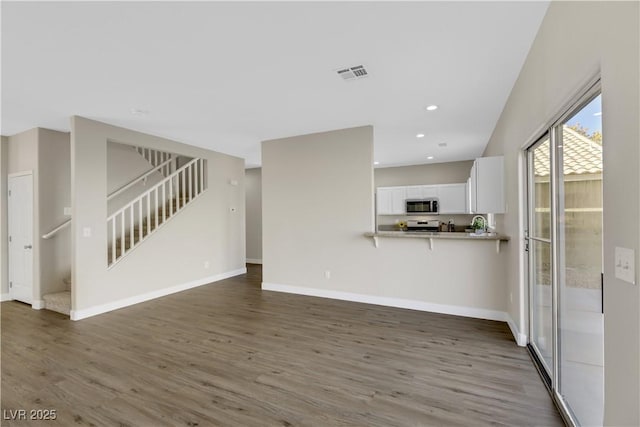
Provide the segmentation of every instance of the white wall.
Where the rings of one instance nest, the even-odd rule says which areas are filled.
[[[39,180],[38,149],[39,129],[36,128],[8,137],[8,174],[32,171],[33,175],[33,266],[33,289],[34,303],[41,299],[40,282],[40,258],[41,240],[37,237],[41,235],[39,216]]]
[[[8,138],[2,135],[0,143],[0,300],[8,299],[9,288],[8,287],[8,249],[7,218],[7,188],[8,154]]]
[[[356,259],[357,254],[366,248],[362,233],[373,229],[373,128],[369,126],[262,142],[263,235],[263,281],[268,282],[320,288],[349,289],[366,293],[367,285],[363,283]],[[334,278],[330,281],[325,280],[325,270],[331,270]]]
[[[63,230],[50,240],[41,239],[41,235],[50,231],[70,217],[64,215],[64,207],[70,207],[70,139],[69,134],[46,129],[36,128],[7,138],[7,170],[9,174],[27,171],[33,171],[34,201],[33,250],[33,293],[34,301],[40,301],[45,294],[65,289],[63,279],[70,274],[71,265],[70,236],[69,229]]]
[[[406,166],[399,167],[377,168],[374,169],[374,175],[375,187],[414,185],[428,185],[458,183],[466,183],[469,176],[473,161],[461,161],[459,162],[453,162],[429,164]]]
[[[110,141],[107,145],[107,194],[111,194],[122,187],[148,171],[152,166],[144,157],[137,152],[134,146],[114,142]],[[141,181],[127,190],[111,199],[108,203],[108,211],[110,215],[124,206],[132,200],[163,179],[162,174],[158,171],[149,175],[146,182]]]
[[[38,129],[39,225],[42,234],[47,233],[71,217],[64,214],[64,207],[71,207],[70,134],[46,129]],[[40,242],[40,295],[61,291],[65,289],[64,279],[71,275],[71,250],[70,227],[60,231],[50,239],[46,240],[36,237]]]
[[[254,168],[245,170],[246,215],[246,254],[247,262],[251,262],[258,263],[262,262],[262,189],[261,168]]]
[[[244,163],[242,159],[190,146],[75,116],[71,121],[73,223],[72,228],[72,257],[73,279],[72,318],[78,318],[152,296],[157,296],[183,285],[207,283],[225,275],[239,274],[245,270],[245,230]],[[111,269],[107,270],[106,200],[107,184],[107,140],[126,141],[137,146],[152,148],[207,159],[208,189],[197,199],[169,221],[157,232]],[[91,229],[91,237],[83,237],[84,228]],[[230,181],[237,181],[239,185],[232,185]]]
[[[519,181],[520,173],[518,159],[524,144],[532,142],[557,114],[563,111],[591,77],[600,72],[602,87],[604,154],[604,226],[605,418],[605,425],[640,425],[640,294],[638,286],[615,279],[613,253],[616,246],[635,249],[637,269],[640,255],[640,174],[638,166],[640,158],[639,57],[640,47],[639,2],[552,2],[521,72],[492,136],[484,155],[504,155],[508,212],[499,219],[505,232],[518,239],[509,247],[507,276],[508,290],[514,297],[509,311],[523,332],[527,332],[525,291],[521,274],[525,269],[521,259],[522,231],[519,225],[521,210],[519,203],[523,194]]]
[[[430,250],[426,239],[382,238],[378,249],[362,233],[373,230],[373,127],[360,127],[262,142],[263,230],[263,288],[348,299],[429,310],[450,312],[505,320],[506,296],[504,279],[504,252],[496,253],[494,241],[452,241],[436,240],[434,250]],[[330,278],[325,277],[326,270],[330,272]]]

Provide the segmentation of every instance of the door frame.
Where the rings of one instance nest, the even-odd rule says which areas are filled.
[[[534,314],[533,312],[534,290],[531,285],[533,278],[531,259],[533,256],[531,240],[549,244],[551,281],[553,281],[554,259],[554,248],[553,244],[554,236],[553,224],[555,220],[553,201],[553,190],[555,183],[555,178],[553,172],[553,158],[550,154],[549,194],[550,226],[548,241],[537,236],[532,237],[533,220],[530,209],[535,209],[535,202],[531,199],[534,194],[535,182],[533,175],[533,148],[549,139],[549,152],[553,151],[553,143],[551,133],[548,129],[543,131],[537,139],[523,150],[525,161],[524,171],[525,177],[524,233],[525,237],[525,269],[526,293],[529,303],[527,309],[528,328],[527,333],[527,346],[540,365],[538,369],[547,387],[551,391],[555,381],[553,376],[556,369],[554,364],[555,356],[555,333],[553,316],[555,299],[551,294],[551,331],[550,344],[554,346],[552,352],[552,365],[547,367],[550,372],[545,371],[546,362],[538,347],[533,341]]]
[[[563,196],[563,190],[559,188],[557,174],[563,172],[563,164],[558,162],[558,142],[561,137],[561,125],[574,114],[579,111],[592,101],[598,94],[602,94],[601,78],[599,73],[585,82],[563,106],[556,115],[544,125],[540,126],[521,148],[520,157],[523,163],[520,176],[523,180],[521,199],[524,207],[521,216],[521,235],[525,244],[529,242],[528,232],[530,225],[530,200],[529,163],[528,150],[535,145],[547,135],[550,140],[550,218],[552,298],[551,302],[553,353],[551,382],[549,386],[544,379],[544,375],[540,372],[543,381],[548,388],[552,398],[566,424],[570,426],[575,426],[579,425],[576,418],[560,393],[559,382],[559,368],[560,362],[558,330],[559,308],[561,303],[558,283],[561,267],[558,263],[560,249],[558,239],[560,231],[560,225],[558,221],[559,197]],[[524,272],[521,276],[521,292],[526,295],[527,303],[521,306],[522,310],[526,310],[525,317],[528,322],[527,329],[527,344],[531,344],[532,336],[532,295],[530,283],[530,254],[523,250],[522,254]],[[537,365],[535,358],[539,355],[527,345],[536,368],[540,371],[545,369]]]
[[[32,170],[26,170],[7,174],[7,249],[8,247],[8,240],[10,235],[9,218],[9,196],[8,192],[9,182],[12,178],[16,178],[24,176],[32,176],[32,219],[31,223],[32,233],[32,274],[32,282],[31,286],[32,290],[31,303],[32,308],[37,309],[43,308],[43,303],[37,299],[35,290],[36,286],[36,275],[37,271],[36,266],[38,250],[38,242],[36,225],[37,211],[37,207],[35,191],[36,186],[35,179],[35,172]],[[10,254],[8,250],[7,269],[7,282],[9,285],[10,279],[11,265]],[[8,295],[8,301],[14,300],[10,286],[7,293]]]

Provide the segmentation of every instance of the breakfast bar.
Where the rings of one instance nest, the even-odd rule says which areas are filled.
[[[496,252],[499,253],[500,249],[500,242],[504,242],[509,241],[509,237],[505,235],[497,233],[481,233],[481,234],[462,232],[435,232],[413,231],[380,231],[376,232],[366,232],[363,236],[372,238],[376,248],[380,246],[379,239],[383,238],[422,239],[427,239],[429,244],[429,249],[434,250],[434,240],[440,239],[455,240],[478,240],[483,241],[492,240],[496,242]]]

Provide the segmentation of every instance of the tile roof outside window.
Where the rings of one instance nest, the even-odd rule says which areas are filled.
[[[564,175],[574,175],[602,173],[602,145],[578,133],[567,126],[563,126],[563,145],[564,167]],[[539,150],[535,150],[535,176],[549,176],[549,141],[547,140],[541,145]]]

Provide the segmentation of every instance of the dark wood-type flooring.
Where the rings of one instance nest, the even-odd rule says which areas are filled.
[[[271,292],[260,291],[261,267],[249,265],[248,274],[77,322],[51,311],[36,311],[18,302],[2,302],[1,387],[2,425],[119,426],[267,426],[272,425],[355,426],[398,426],[563,425],[525,349],[517,347],[505,323]],[[10,410],[56,409],[56,421],[10,421]]]

